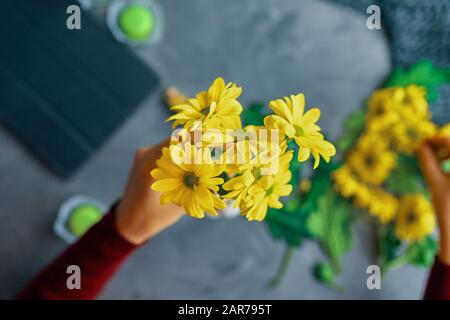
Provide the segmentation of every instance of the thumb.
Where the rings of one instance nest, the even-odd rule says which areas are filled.
[[[436,184],[436,182],[443,176],[439,163],[439,161],[431,145],[426,142],[421,145],[418,152],[418,156],[421,169],[424,175],[428,185],[431,187]]]

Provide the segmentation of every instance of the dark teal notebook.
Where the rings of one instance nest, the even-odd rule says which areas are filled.
[[[81,13],[81,30],[68,30],[66,26],[67,13],[66,8],[75,2],[63,0],[0,0],[0,123],[9,129],[52,169],[63,176],[69,176],[79,168],[133,112],[141,101],[158,86],[158,78],[152,71],[130,52],[128,48],[114,40],[107,29],[86,12]]]

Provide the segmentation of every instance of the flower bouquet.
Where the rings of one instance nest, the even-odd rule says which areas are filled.
[[[440,128],[432,122],[427,100],[427,92],[424,87],[411,84],[404,87],[391,87],[378,90],[368,99],[367,108],[363,110],[364,126],[357,140],[346,150],[342,166],[334,172],[333,178],[336,189],[341,196],[349,200],[354,207],[363,209],[376,218],[382,271],[408,263],[425,266],[430,266],[434,260],[434,256],[437,250],[437,243],[432,234],[435,228],[435,215],[415,155],[422,142],[427,138],[438,135],[450,135],[449,125]]]
[[[317,122],[320,117],[320,109],[314,108],[305,111],[305,99],[303,93],[271,101],[269,105],[273,113],[266,116],[261,124],[251,123],[242,124],[241,115],[243,108],[238,99],[242,92],[241,88],[232,83],[227,83],[221,78],[217,78],[208,89],[197,94],[195,98],[183,99],[170,108],[175,113],[168,118],[174,130],[169,145],[162,150],[162,156],[157,162],[157,167],[150,173],[155,180],[150,188],[161,193],[161,204],[173,203],[184,208],[185,213],[195,218],[203,218],[206,214],[215,215],[227,206],[225,201],[229,200],[249,220],[264,221],[269,209],[279,209],[284,206],[280,199],[292,193],[292,174],[289,170],[294,154],[297,162],[307,161],[310,157],[314,158],[314,168],[318,168],[321,158],[328,162],[336,152],[335,147],[325,139]]]
[[[337,143],[340,156],[338,161],[330,161],[336,152],[334,145],[327,141],[317,123],[320,116],[320,109],[313,108],[305,111],[305,97],[300,94],[270,101],[268,105],[256,103],[243,108],[238,99],[242,90],[233,83],[226,84],[222,78],[216,79],[207,91],[201,92],[194,98],[179,97],[169,103],[174,114],[166,120],[171,121],[174,129],[169,147],[165,148],[156,168],[151,173],[155,180],[151,188],[161,193],[161,202],[181,205],[189,216],[202,219],[206,214],[217,215],[230,202],[249,220],[265,221],[271,235],[287,245],[277,274],[269,283],[276,286],[286,272],[294,250],[308,240],[317,242],[327,257],[326,261],[316,263],[312,269],[316,279],[336,289],[343,289],[336,281],[336,276],[342,272],[342,257],[353,246],[352,223],[370,217],[377,230],[378,260],[383,273],[407,263],[423,266],[430,266],[437,250],[437,242],[433,236],[435,221],[433,210],[415,155],[416,150],[425,138],[437,135],[450,135],[450,125],[440,127],[432,122],[428,104],[437,98],[437,86],[450,82],[450,70],[435,68],[430,62],[422,62],[407,70],[395,70],[382,89],[376,91],[368,100],[366,106],[351,114],[344,123],[344,132]],[[301,163],[314,158],[312,173]],[[447,169],[450,165],[448,160],[442,162]],[[326,161],[319,166],[321,158]]]

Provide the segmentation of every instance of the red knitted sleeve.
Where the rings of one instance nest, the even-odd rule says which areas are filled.
[[[450,266],[440,262],[437,257],[431,270],[428,281],[424,297],[425,300],[450,300]]]
[[[21,291],[17,297],[19,299],[94,299],[113,275],[126,258],[138,247],[122,237],[117,230],[116,225],[114,207],[105,215],[103,219],[92,227],[74,244],[68,248],[54,261],[43,270]],[[66,282],[72,273],[67,273],[67,268],[72,265],[80,267],[81,289],[69,289]]]

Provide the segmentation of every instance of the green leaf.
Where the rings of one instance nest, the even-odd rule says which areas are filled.
[[[358,139],[364,129],[365,125],[366,110],[364,107],[363,109],[359,109],[351,113],[344,122],[344,130],[337,142],[337,148],[340,152],[344,153],[350,149],[355,143]]]
[[[325,262],[319,262],[314,265],[313,270],[313,274],[316,280],[327,285],[332,288],[335,289],[342,291],[345,289],[338,284],[337,285],[336,279],[336,275],[335,271],[331,265],[329,263]]]
[[[297,161],[298,151],[298,149],[295,143],[296,142],[291,141],[288,145],[288,149],[294,150],[293,159],[290,163],[289,168],[291,172],[292,177],[290,183],[293,187],[293,191],[292,194],[294,195],[298,195],[298,190],[302,165],[302,164]]]
[[[341,198],[330,188],[326,193],[319,197],[316,210],[308,217],[307,222],[308,231],[316,238],[330,258],[333,265],[338,272],[340,269],[340,262],[342,255],[352,246],[351,218],[350,209],[347,203]]]
[[[411,255],[410,262],[417,266],[427,267],[431,267],[433,263],[439,248],[438,243],[435,238],[431,237],[432,236],[428,236],[423,239],[419,241],[412,244],[409,250],[411,250]]]
[[[329,263],[325,262],[319,262],[321,263],[316,263],[313,268],[313,273],[316,279],[317,280],[323,283],[329,283],[334,282],[335,278],[335,274],[333,269],[331,265]]]
[[[274,238],[285,242],[288,246],[297,247],[301,245],[303,239],[311,236],[306,226],[306,220],[313,210],[314,211],[317,205],[317,199],[331,187],[331,172],[336,169],[339,165],[334,163],[324,163],[320,165],[312,178],[311,189],[305,196],[300,199],[298,189],[299,173],[301,166],[296,160],[296,151],[292,162],[291,160],[290,169],[292,172],[292,178],[291,183],[294,187],[291,197],[287,200],[283,200],[284,205],[282,209],[269,209],[265,221],[271,234]]]
[[[264,103],[254,103],[244,108],[242,115],[244,125],[252,125],[259,126],[264,124],[264,118],[268,113],[268,111]]]
[[[387,262],[382,265],[382,274],[386,274],[387,271],[396,268],[398,268],[406,264],[410,263],[417,266],[424,267],[431,267],[434,261],[436,253],[438,252],[438,244],[436,240],[432,236],[428,236],[423,239],[419,241],[409,244],[403,252],[394,258]]]
[[[331,162],[329,163],[321,163],[319,167],[315,170],[314,174],[311,178],[311,186],[310,190],[304,197],[302,204],[302,208],[306,210],[313,211],[317,208],[318,199],[332,187],[332,183],[331,176],[332,172],[342,165],[339,163]]]
[[[382,266],[386,265],[390,263],[397,257],[398,251],[403,243],[395,236],[394,229],[394,224],[385,225],[377,224],[378,232],[378,241],[381,263]]]
[[[431,61],[425,60],[415,64],[408,69],[394,69],[394,70],[389,78],[385,83],[384,87],[401,86],[406,86],[410,84],[415,84],[423,86],[427,89],[427,99],[432,102],[436,100],[438,95],[437,89],[441,84],[450,83],[450,68],[441,68],[435,67]]]
[[[277,209],[270,208],[267,214],[265,221],[271,234],[274,238],[285,242],[289,247],[299,247],[303,240],[307,235],[307,230],[304,221],[308,213],[300,209],[294,203],[294,207],[289,203],[285,206],[290,207],[288,211],[286,208],[277,210]]]
[[[399,195],[410,193],[420,193],[425,194],[427,193],[416,157],[399,154],[397,158],[397,165],[392,171],[386,181],[386,186],[388,190],[395,193]]]

